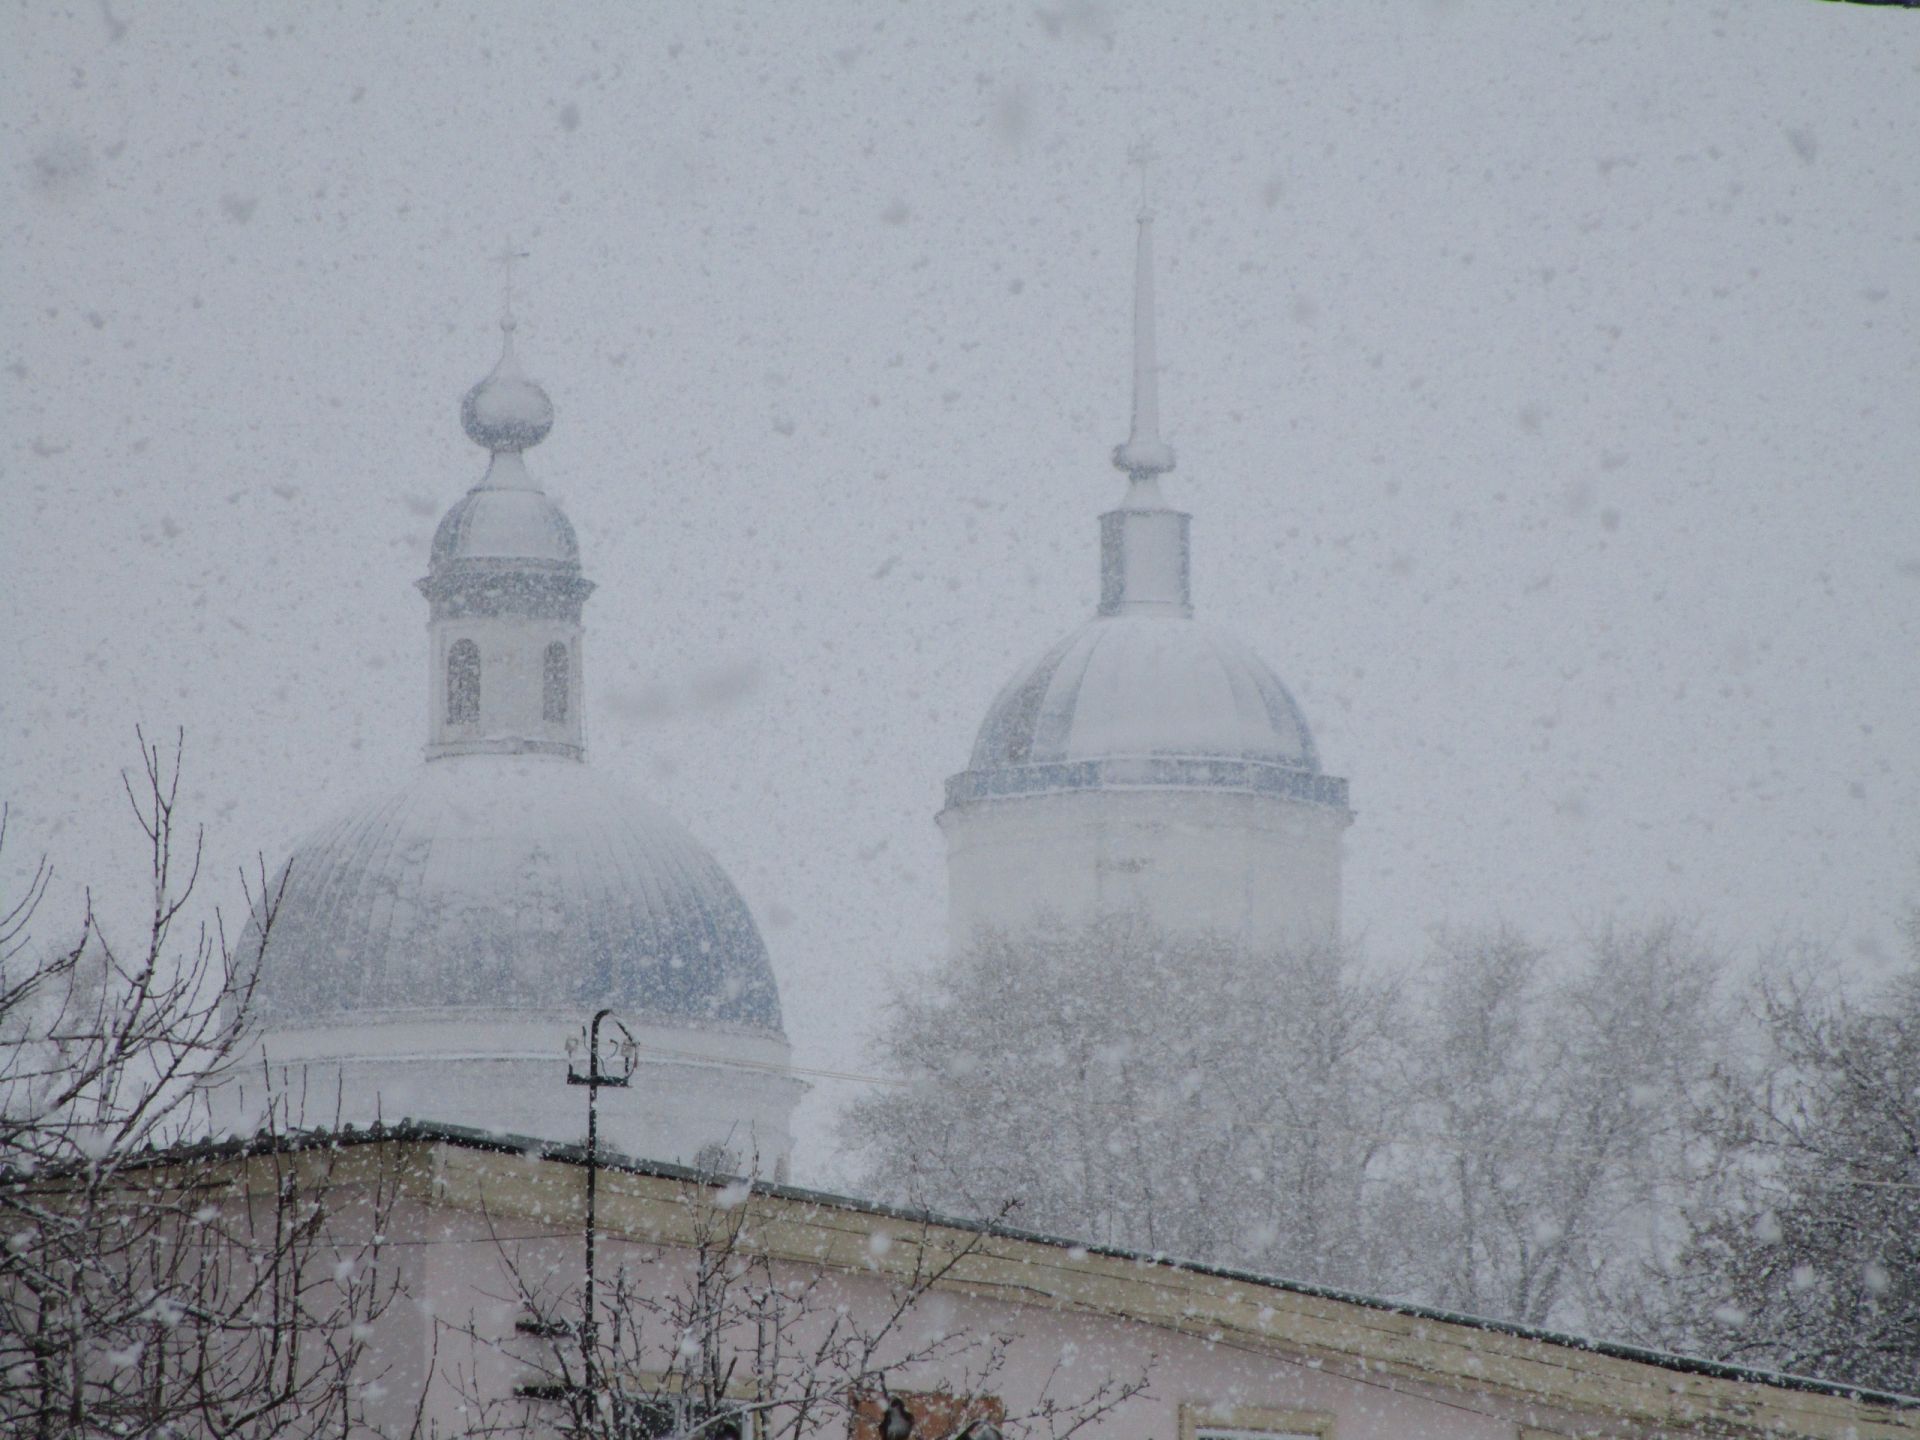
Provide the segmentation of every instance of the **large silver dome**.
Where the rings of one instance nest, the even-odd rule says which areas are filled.
[[[434,760],[409,784],[322,827],[294,850],[259,981],[262,1016],[274,1022],[331,1020],[353,1011],[459,1007],[621,1007],[639,1018],[739,1024],[778,1032],[781,1022],[778,994],[764,944],[744,901],[715,860],[675,821],[577,761],[532,756],[476,754]]]
[[[948,782],[948,803],[1068,789],[1158,786],[1276,790],[1323,803],[1345,805],[1345,781],[1321,775],[1319,758],[1305,719],[1284,685],[1251,649],[1212,625],[1175,615],[1114,614],[1095,617],[1019,672],[999,691],[978,734],[967,771]]]

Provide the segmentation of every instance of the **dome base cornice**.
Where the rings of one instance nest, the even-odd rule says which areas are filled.
[[[946,780],[946,804],[950,810],[981,803],[1065,793],[1129,790],[1183,790],[1226,791],[1268,796],[1348,812],[1347,780],[1292,766],[1246,759],[1156,755],[1125,756],[964,771]]]
[[[428,761],[459,756],[485,754],[527,756],[549,756],[585,763],[585,747],[580,744],[512,736],[455,740],[431,743],[424,747],[424,756]]]
[[[439,569],[415,583],[430,603],[432,620],[510,615],[580,624],[583,605],[596,586],[573,568],[522,561],[469,561]]]

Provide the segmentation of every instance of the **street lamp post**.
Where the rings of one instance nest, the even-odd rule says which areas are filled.
[[[600,1087],[628,1088],[637,1065],[638,1046],[628,1028],[606,1007],[595,1013],[582,1035],[569,1037],[566,1044],[568,1059],[567,1084],[587,1086],[588,1100],[584,1310],[581,1331],[583,1377],[590,1403],[599,1411],[595,1362],[597,1324],[595,1303],[596,1267],[598,1139],[597,1126],[597,1097]],[[620,1037],[615,1048],[618,1069],[603,1069],[599,1027],[611,1017]],[[586,1054],[586,1072],[580,1073],[575,1064],[584,1037]]]

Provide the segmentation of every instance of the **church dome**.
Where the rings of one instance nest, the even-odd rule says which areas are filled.
[[[1221,629],[1192,619],[1171,615],[1121,613],[1095,617],[1017,673],[996,696],[978,733],[967,770],[948,782],[948,803],[1076,789],[1157,787],[1255,789],[1344,806],[1345,781],[1324,776],[1308,725],[1284,684],[1252,650]]]
[[[521,371],[512,343],[515,324],[510,315],[501,320],[506,344],[494,370],[465,394],[461,407],[463,428],[474,442],[496,453],[517,453],[540,443],[551,430],[555,411],[547,393]]]
[[[462,560],[511,560],[577,567],[580,553],[574,528],[560,507],[541,490],[483,485],[472,490],[448,510],[438,526],[432,544],[430,565],[435,570]]]
[[[976,741],[969,767],[976,770],[1138,756],[1173,756],[1197,759],[1255,760],[1318,772],[1318,758],[1305,721],[1285,686],[1251,649],[1216,627],[1188,619],[1119,615],[1092,619],[1017,674],[995,698]]]
[[[778,1033],[782,1014],[766,949],[746,904],[713,857],[676,821],[573,760],[477,753],[433,760],[405,787],[338,817],[295,848],[261,968],[261,1010],[270,1022],[325,1022],[356,1012],[463,1007],[590,1010],[605,1005],[650,1021],[732,1024]]]

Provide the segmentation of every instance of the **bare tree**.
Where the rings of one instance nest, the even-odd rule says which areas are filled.
[[[948,960],[927,985],[896,998],[880,1046],[885,1067],[900,1083],[856,1103],[844,1132],[870,1190],[975,1215],[1017,1200],[1022,1224],[1103,1243],[1247,1265],[1331,1284],[1378,1285],[1380,1249],[1369,1236],[1374,1161],[1383,1152],[1393,1094],[1386,1063],[1397,1043],[1393,990],[1359,977],[1351,954],[1334,943],[1255,950],[1220,936],[1167,933],[1138,915],[1114,915],[1077,926],[1048,921],[1016,936],[987,933]]]
[[[470,1434],[554,1433],[576,1440],[803,1440],[831,1427],[835,1436],[874,1428],[878,1405],[893,1397],[918,1421],[914,1440],[950,1440],[969,1429],[990,1440],[988,1426],[1038,1440],[1064,1440],[1147,1389],[1147,1374],[1106,1376],[1071,1398],[1059,1394],[1059,1369],[1023,1409],[1010,1412],[997,1392],[1006,1361],[1022,1337],[1012,1329],[975,1333],[930,1317],[936,1292],[989,1242],[990,1227],[967,1233],[923,1222],[876,1230],[867,1248],[876,1257],[897,1251],[911,1261],[900,1270],[869,1269],[854,1277],[826,1261],[790,1262],[769,1256],[758,1238],[779,1222],[764,1194],[747,1180],[712,1177],[685,1182],[678,1193],[690,1238],[684,1245],[647,1247],[617,1268],[591,1332],[596,1349],[590,1368],[583,1353],[579,1291],[555,1282],[497,1225],[493,1233],[510,1302],[524,1318],[510,1346],[532,1380],[512,1400],[470,1383],[463,1388]],[[942,1394],[902,1397],[902,1376],[942,1374]],[[446,1327],[472,1347],[501,1347],[470,1321]]]
[[[1570,973],[1549,974],[1546,952],[1507,928],[1441,933],[1430,958],[1395,1175],[1402,1264],[1409,1292],[1442,1307],[1525,1323],[1617,1329],[1650,1260],[1670,1256],[1682,1241],[1681,1204],[1698,1162],[1690,1120],[1725,1035],[1716,1000],[1722,963],[1677,921],[1661,920],[1639,927],[1608,925],[1591,937]]]
[[[1690,1207],[1696,1228],[1684,1252],[1666,1272],[1668,1309],[1649,1325],[1670,1342],[1704,1353],[1908,1393],[1920,1386],[1920,916],[1910,917],[1906,965],[1881,992],[1865,1000],[1848,997],[1831,978],[1830,964],[1762,973],[1752,1001],[1761,1045],[1748,1063],[1724,1068],[1701,1127],[1732,1159],[1721,1182]]]
[[[258,942],[243,956],[230,951],[218,919],[178,943],[200,870],[201,835],[186,838],[177,814],[181,744],[168,757],[141,737],[144,775],[122,779],[149,846],[151,905],[139,945],[124,950],[101,932],[90,895],[76,936],[59,944],[38,944],[31,928],[52,874],[43,860],[0,922],[0,1396],[0,1429],[41,1438],[140,1434],[263,1437],[342,1433],[357,1415],[368,1376],[366,1336],[396,1293],[379,1241],[395,1191],[376,1161],[359,1163],[350,1179],[331,1148],[292,1136],[284,1109],[268,1113],[263,1134],[236,1148],[193,1144],[203,1133],[203,1085],[237,1062],[263,945],[278,898],[261,886],[247,898],[263,919]]]

